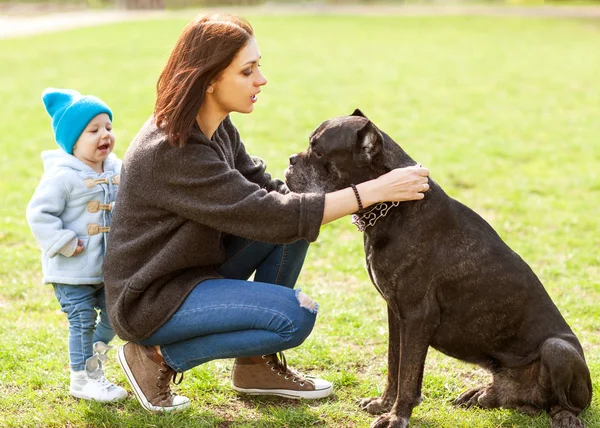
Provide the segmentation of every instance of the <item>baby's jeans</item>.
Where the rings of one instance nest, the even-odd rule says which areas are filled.
[[[85,361],[93,355],[93,343],[99,341],[107,344],[114,338],[115,334],[109,322],[105,302],[104,284],[82,285],[53,284],[55,293],[63,312],[67,314],[69,325],[69,354],[71,370],[76,371],[85,370]]]

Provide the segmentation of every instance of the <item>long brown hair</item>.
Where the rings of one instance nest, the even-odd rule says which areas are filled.
[[[167,135],[170,143],[180,147],[184,146],[191,133],[207,89],[219,75],[232,61],[237,53],[253,36],[253,30],[250,24],[242,18],[231,15],[200,16],[186,26],[180,36],[157,83],[157,98],[154,110],[154,119],[158,127],[162,128]]]

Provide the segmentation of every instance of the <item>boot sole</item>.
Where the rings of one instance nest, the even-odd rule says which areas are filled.
[[[232,388],[237,392],[249,395],[272,395],[295,399],[316,399],[328,397],[333,393],[333,389],[331,386],[320,390],[310,391],[297,391],[282,389],[260,389],[242,388],[232,385]]]
[[[135,380],[135,378],[128,365],[124,353],[124,346],[120,346],[117,351],[117,359],[126,376],[128,382],[131,386],[137,399],[145,409],[151,412],[168,412],[182,410],[189,407],[190,402],[188,401],[177,406],[165,407],[154,406],[148,401]]]

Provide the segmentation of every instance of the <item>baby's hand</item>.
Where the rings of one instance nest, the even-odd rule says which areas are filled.
[[[84,247],[83,242],[79,239],[78,238],[77,246],[75,251],[73,254],[73,256],[77,255],[84,251]]]

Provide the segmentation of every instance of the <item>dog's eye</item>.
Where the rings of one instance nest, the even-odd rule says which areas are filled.
[[[316,151],[313,151],[314,155],[318,158],[321,158],[322,156],[322,154]]]

